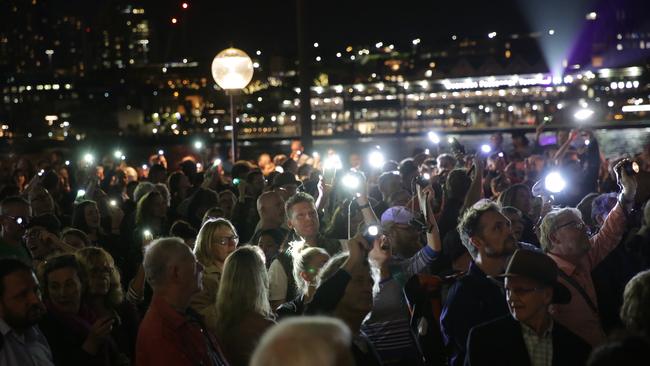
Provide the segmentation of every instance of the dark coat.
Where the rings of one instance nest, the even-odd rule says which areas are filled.
[[[489,365],[516,366],[527,366],[531,364],[520,325],[512,316],[509,315],[474,327],[470,332],[467,345],[467,352],[465,360],[465,366]],[[591,348],[586,342],[555,321],[552,332],[553,342],[553,354],[552,365],[556,366],[569,365],[574,366],[585,365],[590,352]]]
[[[451,355],[449,364],[453,366],[463,365],[466,351],[466,346],[469,332],[475,326],[509,314],[508,308],[503,290],[487,277],[485,273],[472,261],[468,273],[455,282],[449,290],[446,302],[441,315],[441,328],[446,346]]]

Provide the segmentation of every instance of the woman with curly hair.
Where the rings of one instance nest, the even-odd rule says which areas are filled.
[[[45,336],[51,349],[53,360],[56,365],[130,365],[129,359],[124,353],[120,352],[111,334],[112,330],[116,325],[116,318],[110,315],[102,316],[95,315],[83,300],[89,287],[84,272],[74,254],[64,254],[49,258],[39,266],[39,273],[40,281],[43,292],[43,299],[48,311],[39,323],[39,327]]]
[[[119,273],[110,254],[101,248],[93,247],[89,247],[78,250],[75,254],[85,278],[87,279],[87,288],[83,301],[96,318],[109,317],[115,319],[111,333],[120,351],[126,355],[133,361],[138,329],[140,320],[136,307],[124,299],[124,293],[121,286]]]

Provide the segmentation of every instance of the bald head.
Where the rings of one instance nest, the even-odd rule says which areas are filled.
[[[257,204],[257,210],[261,220],[266,227],[280,227],[285,219],[284,201],[281,195],[275,191],[270,191],[264,193],[258,197]]]

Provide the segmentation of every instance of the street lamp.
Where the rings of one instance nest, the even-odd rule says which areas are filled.
[[[254,69],[252,59],[243,51],[232,47],[219,52],[213,60],[211,68],[212,75],[217,85],[226,91],[230,98],[230,103],[232,134],[232,138],[231,142],[233,163],[236,160],[236,139],[237,133],[235,124],[233,96],[236,91],[242,89],[248,85],[252,78]]]

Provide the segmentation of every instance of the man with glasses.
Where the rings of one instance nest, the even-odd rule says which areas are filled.
[[[580,212],[574,208],[565,208],[552,211],[544,217],[540,226],[540,241],[543,249],[557,264],[560,269],[559,274],[563,283],[570,289],[572,296],[571,302],[565,305],[552,306],[551,312],[555,320],[562,324],[587,341],[593,347],[605,341],[605,333],[599,319],[599,308],[597,303],[596,292],[591,273],[598,264],[621,242],[625,229],[626,215],[632,207],[637,185],[635,178],[622,171],[622,162],[615,167],[618,183],[622,188],[617,203],[607,216],[598,234],[591,238],[586,224],[582,221]]]
[[[30,205],[27,201],[20,197],[16,196],[12,196],[4,199],[0,204],[0,222],[2,229],[0,236],[0,258],[5,257],[13,257],[21,260],[27,263],[31,264],[31,257],[22,240],[26,228],[29,223],[29,219],[31,215]]]
[[[475,327],[470,331],[467,347],[466,366],[489,365],[522,365],[541,366],[564,365],[584,365],[591,349],[586,342],[563,326],[554,322],[549,312],[549,306],[553,303],[567,303],[570,299],[570,291],[558,281],[558,268],[551,258],[542,253],[528,250],[517,250],[511,258],[504,274],[495,277],[504,280],[505,296],[510,314]],[[493,341],[495,336],[499,338],[498,342]]]
[[[404,206],[392,207],[385,211],[381,218],[381,222],[384,233],[378,237],[368,255],[369,259],[380,271],[379,291],[374,295],[372,311],[362,325],[362,330],[372,342],[385,365],[423,365],[423,354],[420,350],[430,345],[418,343],[420,339],[411,332],[411,314],[405,298],[405,284],[412,276],[426,272],[439,255],[442,247],[437,223],[432,212],[431,201],[424,198],[433,194],[433,187],[428,187],[422,191],[418,188],[419,196],[423,213],[429,213],[426,225],[426,245],[422,245],[419,238],[422,224],[417,227],[413,224],[416,216]]]

